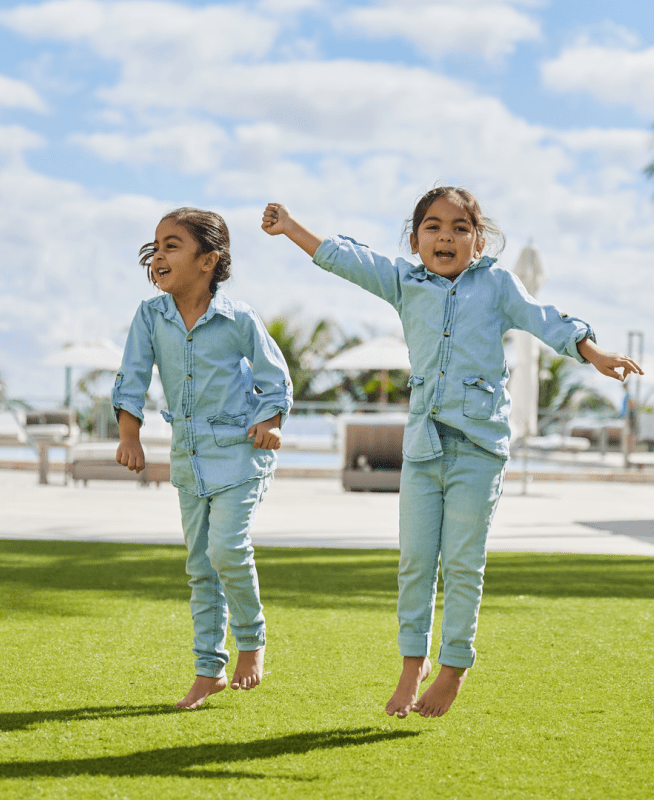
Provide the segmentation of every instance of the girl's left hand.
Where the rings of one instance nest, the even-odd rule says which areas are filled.
[[[281,418],[280,412],[271,419],[252,425],[248,431],[248,438],[254,439],[253,443],[254,449],[278,450],[281,446],[282,440],[282,436],[280,428]]]
[[[600,373],[623,382],[630,373],[644,374],[642,368],[632,359],[620,353],[604,351],[588,339],[578,344],[578,349],[584,358],[592,364]],[[622,369],[622,373],[617,371]]]

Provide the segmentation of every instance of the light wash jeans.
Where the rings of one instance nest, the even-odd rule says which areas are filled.
[[[191,589],[191,611],[194,629],[194,647],[196,675],[221,678],[229,659],[229,652],[225,648],[229,611],[231,615],[230,626],[239,651],[257,650],[265,644],[265,622],[260,600],[258,579],[249,531],[270,480],[270,476],[251,480],[208,497],[199,498],[180,490],[179,495],[185,541],[188,551],[186,567]]]
[[[441,664],[464,668],[473,666],[476,654],[473,644],[476,632],[486,558],[486,538],[503,486],[505,459],[487,452],[467,439],[461,431],[436,423],[444,454],[436,459],[417,462],[403,460],[400,494],[400,548],[398,612],[400,653],[404,656],[428,656],[430,651],[439,560],[439,555],[444,581],[444,599],[441,646],[438,660]]]

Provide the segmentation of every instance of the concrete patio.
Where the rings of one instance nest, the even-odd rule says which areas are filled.
[[[520,481],[507,481],[488,543],[490,551],[565,552],[654,556],[654,484],[560,480],[531,482],[526,496],[521,494]],[[50,485],[37,485],[35,472],[3,470],[0,474],[0,539],[18,539],[182,543],[182,539],[176,489],[169,485],[142,487],[130,482],[93,481],[86,487],[63,484],[63,476],[52,475]],[[262,504],[253,534],[255,545],[304,547],[397,548],[398,497],[397,493],[345,492],[336,478],[277,477]]]

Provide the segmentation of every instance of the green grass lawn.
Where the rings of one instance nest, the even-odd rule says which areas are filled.
[[[192,635],[182,547],[96,543],[0,541],[2,704],[0,712],[0,798],[22,798],[248,798],[481,798],[618,798],[654,798],[652,719],[654,715],[654,559],[566,555],[490,554],[477,643],[478,660],[452,710],[442,719],[390,718],[382,711],[399,675],[395,613],[397,552],[260,548],[257,557],[269,637],[265,683],[249,693],[227,689],[195,712],[174,710],[172,704],[186,693],[193,679]]]

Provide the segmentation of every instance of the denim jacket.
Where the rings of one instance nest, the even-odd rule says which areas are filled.
[[[284,358],[255,311],[244,303],[231,301],[219,290],[206,312],[188,332],[171,295],[166,294],[143,302],[134,317],[126,343],[122,364],[112,395],[114,410],[124,409],[142,421],[145,395],[151,381],[153,365],[157,364],[168,407],[162,414],[172,426],[171,462],[171,482],[180,489],[200,497],[209,496],[221,490],[271,473],[277,464],[275,451],[254,448],[247,435],[250,426],[281,413],[284,422],[292,403],[292,385]]]
[[[484,257],[474,262],[452,282],[402,258],[393,261],[346,237],[326,238],[315,253],[314,262],[322,268],[349,280],[390,303],[400,314],[411,363],[409,419],[404,433],[403,456],[410,461],[428,460],[441,455],[442,451],[434,420],[462,431],[471,441],[487,451],[503,458],[508,457],[510,432],[508,421],[511,402],[506,386],[509,375],[503,347],[503,336],[511,328],[530,332],[561,354],[565,354],[583,363],[575,345],[586,337],[595,338],[590,325],[575,317],[564,317],[557,308],[540,304],[530,296],[515,274],[495,265],[496,259]]]

